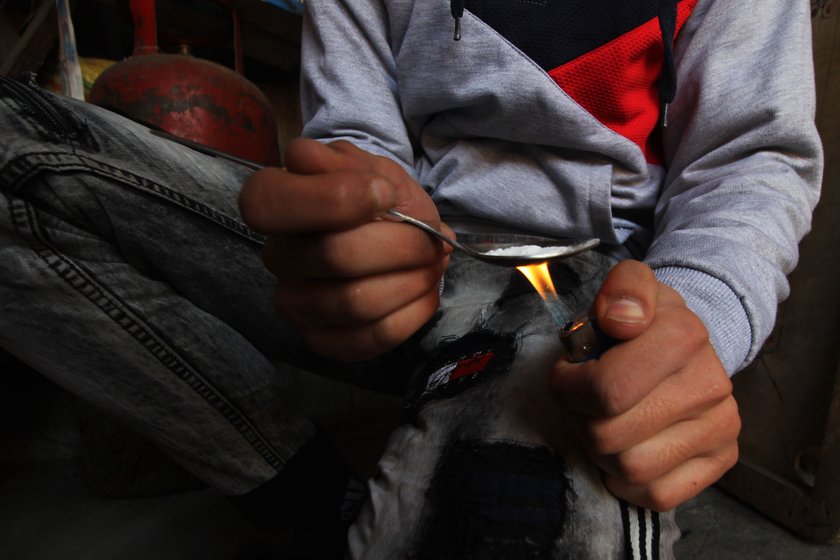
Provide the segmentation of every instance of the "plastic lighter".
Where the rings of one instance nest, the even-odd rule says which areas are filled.
[[[560,339],[566,350],[570,362],[577,363],[593,359],[597,359],[612,346],[617,343],[616,339],[611,338],[600,329],[595,318],[590,316],[587,312],[583,312],[565,323],[560,329]]]

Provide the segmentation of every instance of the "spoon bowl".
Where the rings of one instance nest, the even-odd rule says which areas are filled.
[[[392,209],[387,213],[398,220],[419,228],[445,242],[475,259],[491,264],[502,266],[515,267],[563,259],[584,252],[597,246],[600,242],[596,238],[581,240],[558,239],[531,235],[504,233],[468,234],[461,235],[458,240],[448,237],[427,223]]]

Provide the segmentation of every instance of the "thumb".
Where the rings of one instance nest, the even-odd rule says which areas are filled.
[[[659,285],[652,271],[647,265],[635,260],[627,260],[618,264],[609,272],[596,297],[593,312],[601,329],[611,337],[622,340],[634,338],[646,330],[653,320],[654,316]]]

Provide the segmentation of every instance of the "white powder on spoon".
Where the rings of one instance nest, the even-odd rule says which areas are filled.
[[[524,257],[534,257],[549,256],[565,250],[567,247],[546,247],[534,245],[523,245],[521,246],[514,246],[494,249],[481,253],[488,256],[501,256]]]

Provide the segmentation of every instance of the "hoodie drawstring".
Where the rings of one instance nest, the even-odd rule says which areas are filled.
[[[677,83],[676,70],[673,52],[673,47],[677,15],[677,4],[679,0],[660,0],[659,23],[664,49],[664,53],[659,86],[659,97],[661,108],[661,114],[660,123],[663,128],[668,125],[668,109],[676,94]],[[461,38],[461,20],[465,7],[465,0],[450,0],[450,10],[455,23],[453,39],[458,42]]]
[[[659,88],[659,98],[661,106],[661,118],[660,123],[663,128],[667,127],[668,109],[676,94],[677,83],[676,70],[673,52],[673,46],[677,15],[677,0],[660,0],[659,24],[663,42],[664,52]]]
[[[460,25],[464,10],[465,0],[450,0],[450,10],[455,22],[454,34],[453,39],[458,42],[461,38],[461,32]]]

